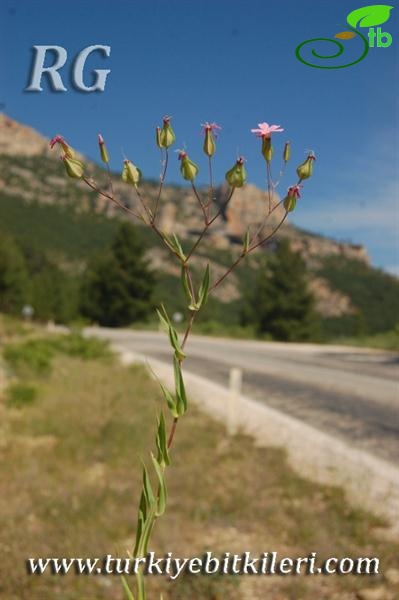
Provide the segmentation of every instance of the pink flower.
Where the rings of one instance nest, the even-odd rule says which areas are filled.
[[[100,134],[98,134],[98,142],[100,146],[105,144],[103,136]]]
[[[60,135],[55,135],[50,141],[50,147],[51,149],[58,143],[62,145],[64,148],[64,146],[68,146],[64,138]]]
[[[212,132],[213,133],[216,138],[218,134],[217,134],[216,130],[220,130],[222,129],[221,126],[220,126],[214,122],[213,123],[205,122],[206,123],[202,123],[201,126],[203,128],[203,132],[204,134],[208,131]]]
[[[299,199],[301,196],[300,191],[303,186],[298,184],[288,188],[288,192],[287,193],[288,197],[294,197],[295,199]]]
[[[258,124],[258,128],[251,129],[251,132],[255,134],[257,137],[264,138],[270,138],[272,133],[277,132],[282,132],[285,130],[280,127],[280,125],[270,125],[266,122],[263,122]]]
[[[177,153],[178,151],[178,160],[183,160],[187,155],[187,153],[183,150],[176,150]]]

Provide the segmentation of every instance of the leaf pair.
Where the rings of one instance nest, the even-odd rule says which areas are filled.
[[[186,257],[184,251],[178,238],[176,234],[173,234],[171,239],[168,236],[164,235],[164,240],[169,247],[180,259],[180,260],[185,261]]]
[[[208,262],[198,293],[198,301],[195,297],[191,286],[187,269],[183,266],[181,275],[182,285],[189,303],[190,303],[188,307],[190,311],[199,311],[201,307],[205,305],[208,299],[209,294],[210,278],[210,266]]]
[[[176,329],[172,325],[169,317],[164,306],[162,305],[160,310],[157,309],[157,313],[160,320],[168,332],[171,345],[175,351],[175,355],[179,360],[183,360],[186,356],[181,347]]]
[[[151,452],[152,463],[157,477],[158,485],[158,489],[156,494],[154,494],[149,474],[146,466],[143,462],[143,484],[139,507],[135,547],[133,553],[135,557],[140,556],[144,556],[147,554],[148,544],[155,520],[165,512],[167,497],[166,483],[164,473],[164,466],[162,466]]]

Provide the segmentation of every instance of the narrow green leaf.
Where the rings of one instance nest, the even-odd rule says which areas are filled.
[[[175,354],[179,360],[183,360],[186,356],[181,347],[176,329],[172,326],[170,319],[164,306],[162,305],[160,310],[157,309],[157,313],[160,320],[163,325],[167,329],[171,345],[175,352]]]
[[[153,505],[155,501],[155,497],[152,488],[151,483],[146,466],[145,466],[143,462],[143,489],[146,503],[147,509],[150,509]]]
[[[210,281],[210,266],[208,262],[202,282],[200,286],[199,293],[199,299],[198,303],[200,307],[201,307],[206,304],[208,297]]]
[[[173,238],[175,245],[176,248],[181,258],[184,260],[186,259],[183,249],[178,238],[176,234],[173,234]]]
[[[174,373],[175,385],[177,404],[177,408],[178,416],[182,416],[186,412],[187,408],[187,398],[183,378],[181,369],[181,365],[176,357],[174,357]]]
[[[142,492],[142,495],[140,503],[140,507],[138,513],[138,517],[136,533],[135,545],[133,553],[134,556],[136,556],[141,542],[142,534],[145,522],[145,515],[142,509],[142,502],[145,504],[144,494]]]
[[[178,417],[176,402],[172,395],[163,384],[159,381],[160,386],[167,403],[168,407],[170,410],[174,418]]]
[[[154,508],[149,515],[145,523],[142,534],[138,550],[137,555],[141,557],[146,555],[147,553],[148,544],[154,523]]]
[[[192,293],[188,275],[187,270],[186,268],[182,266],[181,275],[181,279],[183,290],[190,305],[195,303],[195,298],[194,298]]]
[[[174,235],[173,233],[173,239],[169,238],[168,236],[164,235],[164,239],[167,244],[179,257],[182,261],[186,261],[186,257],[183,250],[179,240],[175,233]]]
[[[123,575],[121,578],[122,580],[122,584],[128,600],[135,600],[133,595],[132,591],[131,591],[126,579]]]
[[[167,448],[166,429],[165,421],[163,413],[161,412],[158,424],[158,428],[156,440],[156,443],[158,451],[158,457],[157,459],[159,463],[165,465],[169,465],[170,463],[169,453]]]
[[[158,517],[164,514],[166,508],[167,496],[166,484],[163,470],[158,462],[151,452],[151,456],[156,473],[158,479],[159,485],[158,491],[157,508],[155,514]]]
[[[157,308],[156,311],[159,319],[162,325],[165,327],[166,331],[168,331],[170,323],[168,316],[165,309],[163,305],[161,305],[161,310]]]

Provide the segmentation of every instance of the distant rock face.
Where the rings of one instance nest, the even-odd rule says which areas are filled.
[[[280,199],[278,195],[271,191],[270,196],[267,191],[263,191],[251,184],[247,184],[244,188],[236,190],[226,210],[226,229],[228,233],[241,238],[245,235],[248,227],[260,227],[267,217],[270,203],[270,210],[276,206]],[[277,224],[282,211],[274,210],[267,220],[268,224],[273,226]]]
[[[332,290],[328,283],[325,279],[318,277],[313,277],[309,283],[309,288],[315,298],[317,312],[326,317],[337,317],[346,314],[353,314],[356,312],[348,297],[336,290]]]
[[[50,151],[48,140],[31,128],[27,126],[22,125],[11,119],[4,114],[0,114],[0,154],[5,154],[15,156],[35,156],[43,154],[50,156],[55,156]]]
[[[49,150],[49,141],[30,127],[21,124],[0,113],[0,153],[9,157],[26,157],[26,161],[8,161],[7,169],[0,174],[0,190],[29,202],[36,200],[46,203],[69,203],[75,201],[78,210],[85,210],[93,201],[90,192],[83,182],[71,181],[65,175],[62,165],[56,165],[60,153]],[[284,212],[282,207],[274,210],[266,220],[270,208],[274,209],[281,198],[275,193],[262,190],[249,183],[244,188],[236,190],[227,206],[224,204],[230,190],[225,184],[214,189],[217,206],[222,209],[222,218],[216,222],[205,239],[210,248],[237,251],[248,229],[261,240],[277,226]],[[181,238],[194,239],[203,228],[202,212],[189,187],[165,185],[159,205],[157,220],[159,227],[168,234],[174,232]],[[312,273],[320,266],[320,259],[329,255],[342,256],[369,263],[369,259],[365,248],[359,245],[342,243],[323,237],[300,231],[286,222],[278,232],[278,236],[288,238],[292,249],[303,257]],[[337,316],[354,312],[348,298],[329,287],[328,282],[312,274],[310,282],[315,297],[318,311],[325,316]],[[142,208],[131,186],[127,186],[116,174],[113,178],[114,193],[121,203],[140,213]],[[238,298],[237,280],[233,276],[229,283],[218,290],[218,299],[227,302]],[[149,260],[153,267],[177,274],[167,266],[166,254],[153,248],[149,252]],[[94,203],[95,209],[111,218],[121,211],[99,194]],[[47,162],[45,172],[39,177],[30,164],[37,155],[52,159],[51,163]],[[142,194],[155,206],[158,185],[143,181]],[[100,174],[93,163],[78,155],[85,162],[89,178],[92,173]],[[217,262],[212,262],[212,270],[216,275],[221,267]],[[206,190],[198,190],[204,203],[208,200]],[[204,269],[204,258],[198,257],[196,267]],[[101,185],[109,185],[100,173]]]

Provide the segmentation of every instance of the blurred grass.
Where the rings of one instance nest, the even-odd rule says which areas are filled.
[[[384,333],[376,334],[371,336],[349,337],[341,337],[336,339],[336,343],[345,345],[367,347],[385,350],[399,351],[399,324],[395,329]]]
[[[48,374],[51,370],[54,357],[59,353],[69,356],[78,357],[85,360],[103,358],[110,358],[112,355],[107,342],[96,338],[85,338],[79,333],[72,333],[68,335],[54,335],[44,338],[40,337],[20,342],[10,343],[5,346],[3,353],[4,358],[9,365],[15,372],[21,376],[28,374],[41,375]]]
[[[33,403],[37,397],[38,393],[38,390],[36,386],[29,383],[23,383],[17,382],[9,386],[6,391],[6,400],[7,406],[18,408],[28,405]]]
[[[123,557],[133,544],[140,483],[140,457],[147,457],[153,441],[156,414],[163,407],[158,388],[141,366],[123,367],[114,361],[89,359],[76,342],[58,340],[58,336],[47,340],[49,347],[66,346],[68,353],[54,352],[51,371],[38,376],[38,398],[15,411],[0,402],[1,426],[1,458],[8,468],[0,470],[0,519],[1,527],[0,600],[123,600],[119,577],[27,576],[24,561],[29,557],[63,556],[100,557],[108,553]],[[373,516],[349,507],[340,489],[312,484],[295,474],[288,465],[283,450],[256,448],[250,438],[242,435],[227,440],[223,427],[192,407],[179,426],[168,477],[169,505],[166,516],[156,524],[153,548],[160,555],[170,550],[177,556],[199,556],[208,549],[216,553],[250,551],[254,554],[274,550],[285,556],[304,556],[316,550],[320,556],[379,556],[384,570],[397,562],[399,544],[382,541],[376,534],[383,524]],[[357,589],[378,583],[379,577],[370,582],[356,577],[251,578],[199,577],[185,577],[171,584],[161,577],[149,578],[149,599],[164,589],[165,599],[234,600],[263,600],[352,598]],[[19,385],[36,384],[23,374]]]

